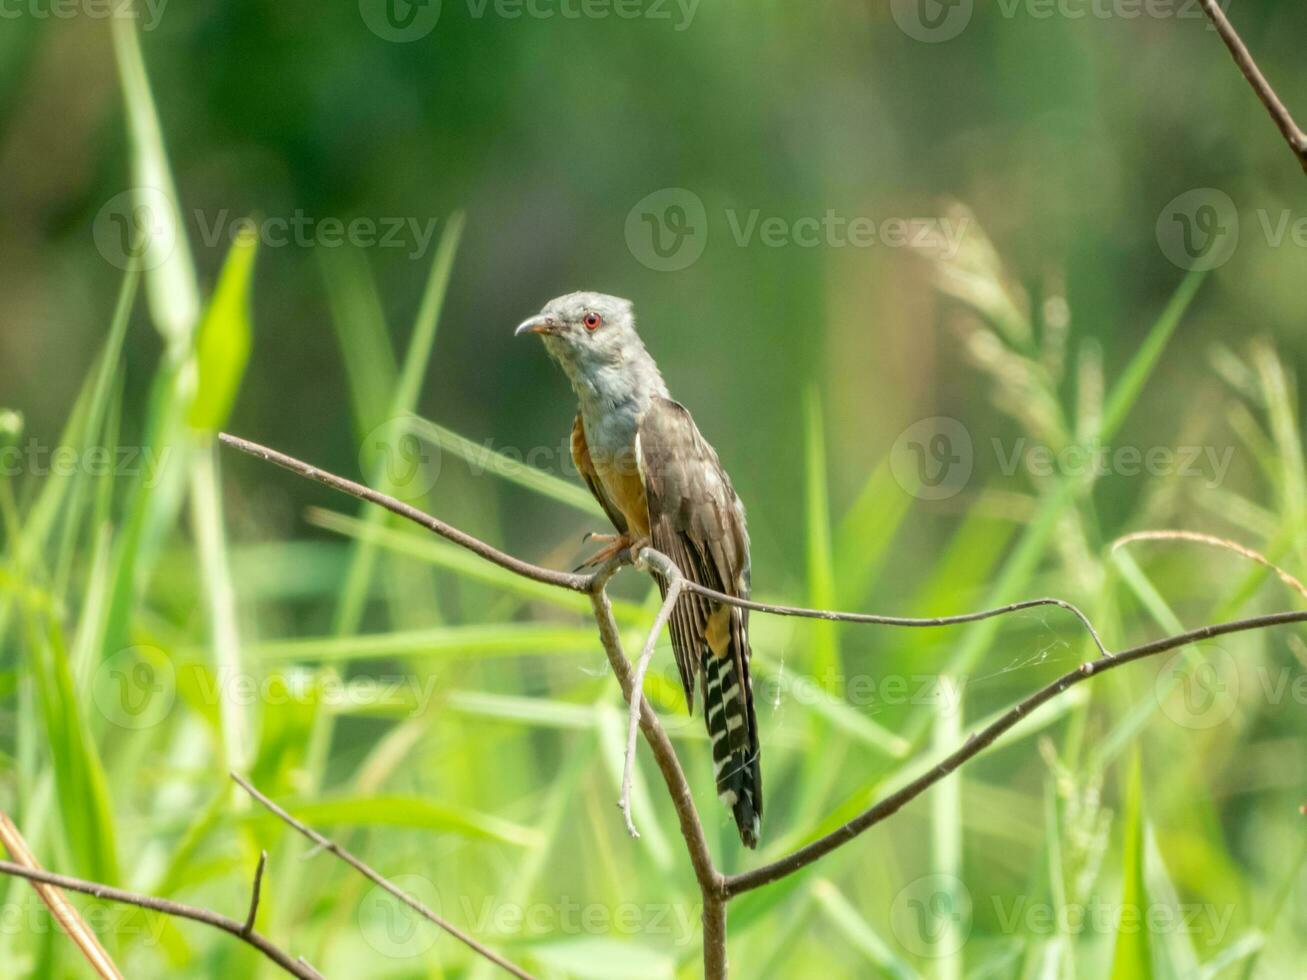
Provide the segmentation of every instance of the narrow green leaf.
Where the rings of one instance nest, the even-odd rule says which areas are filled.
[[[895,953],[863,915],[840,891],[833,883],[826,879],[817,879],[811,884],[812,893],[817,903],[829,920],[853,947],[873,965],[885,973],[900,980],[916,980],[919,976],[912,966]]]
[[[398,827],[452,833],[460,836],[498,841],[523,847],[534,847],[542,841],[539,831],[501,818],[463,808],[444,806],[423,798],[389,795],[374,795],[362,797],[344,797],[284,804],[287,810],[302,821],[318,829],[340,825]],[[252,809],[251,814],[270,821],[276,818]]]
[[[1145,338],[1144,342],[1131,360],[1106,398],[1099,435],[1100,442],[1107,443],[1114,437],[1137,400],[1166,346],[1205,278],[1206,272],[1194,271],[1186,276]]]
[[[540,655],[567,652],[597,652],[599,643],[593,627],[571,627],[526,623],[457,626],[341,637],[307,637],[259,643],[251,648],[251,656],[267,662],[292,660],[334,662],[383,657],[445,655],[466,656],[494,654],[509,655]]]
[[[840,608],[856,607],[870,592],[890,552],[896,532],[911,509],[913,497],[903,489],[894,477],[887,456],[870,473],[859,495],[840,522],[835,536],[834,577]]]
[[[349,385],[357,438],[361,439],[386,420],[396,387],[398,370],[386,320],[373,278],[370,274],[365,256],[360,249],[316,249],[321,261],[332,323],[340,344]]]
[[[177,363],[190,353],[193,332],[201,311],[200,294],[180,205],[166,153],[164,141],[139,42],[135,17],[114,17],[110,19],[114,46],[127,112],[128,127],[131,138],[135,206],[143,217],[137,224],[146,237],[140,266],[144,269],[152,318],[168,345],[171,358]]]
[[[1145,868],[1143,804],[1143,786],[1139,756],[1136,750],[1132,755],[1127,785],[1123,830],[1122,893],[1112,966],[1111,980],[1152,980],[1152,963],[1148,926],[1144,917],[1147,907]]]
[[[225,426],[238,392],[248,360],[251,346],[251,292],[259,238],[248,227],[237,234],[231,246],[213,297],[201,323],[196,345],[198,380],[195,398],[190,407],[189,422],[192,428],[215,433]]]
[[[573,483],[486,446],[475,442],[431,421],[415,417],[411,421],[412,431],[468,463],[475,476],[488,473],[595,517],[604,518],[604,514],[594,497],[577,483]]]
[[[815,388],[809,388],[805,400],[805,480],[807,563],[809,605],[815,608],[828,609],[837,607],[831,540],[825,442],[825,431],[819,394]],[[838,690],[840,671],[840,658],[837,626],[833,622],[817,620],[808,624],[811,637],[811,675],[824,690],[833,692]]]
[[[423,377],[427,374],[440,314],[452,269],[463,224],[462,212],[455,212],[446,224],[439,243],[393,398],[389,406],[389,419],[383,421],[382,426],[398,423],[414,414]],[[356,548],[335,618],[335,631],[342,636],[355,631],[360,623],[376,557],[375,546],[361,541]],[[372,471],[366,474],[371,485],[387,492],[394,491],[388,476],[387,459],[384,454],[372,462]],[[370,523],[379,524],[385,520],[385,511],[372,505],[364,505],[363,518]],[[395,434],[387,431],[388,438],[393,439]]]

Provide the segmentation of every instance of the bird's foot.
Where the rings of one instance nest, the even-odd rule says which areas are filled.
[[[592,534],[585,536],[587,541],[593,540],[609,542],[608,545],[587,560],[578,565],[575,571],[579,572],[584,569],[598,567],[613,557],[630,548],[633,542],[628,535],[622,534],[613,535],[603,534]]]

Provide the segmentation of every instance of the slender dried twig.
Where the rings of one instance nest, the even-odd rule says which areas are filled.
[[[252,885],[250,905],[244,926],[243,931],[246,935],[253,930],[255,923],[260,902],[262,882],[267,860],[267,850],[261,850]]]
[[[1074,615],[1085,628],[1100,653],[1106,655],[1108,651],[1091,621],[1077,606],[1065,600],[1047,597],[1025,600],[975,612],[939,617],[904,617],[875,614],[846,612],[773,604],[729,595],[691,581],[685,580],[684,589],[709,598],[721,603],[773,615],[817,619],[855,624],[879,625],[906,628],[933,628],[970,623],[1043,606],[1054,606],[1068,611]]]
[[[1202,627],[1147,643],[1082,664],[1019,702],[983,730],[969,736],[963,745],[927,772],[832,832],[767,865],[728,877],[725,883],[729,898],[792,874],[836,849],[890,816],[989,746],[1000,736],[1040,706],[1074,685],[1118,666],[1197,642],[1228,634],[1288,624],[1307,622],[1307,610],[1271,614]]]
[[[139,907],[166,915],[193,920],[229,933],[257,950],[287,973],[302,980],[323,980],[322,976],[301,958],[294,958],[256,931],[247,930],[244,923],[212,911],[161,898],[137,894],[103,884],[25,866],[8,861],[0,861],[0,873],[6,874],[115,902]]]
[[[656,648],[656,644],[682,592],[686,580],[675,565],[659,552],[646,548],[641,552],[639,563],[656,568],[667,584],[667,593],[650,629],[645,645],[637,662],[632,681],[632,695],[629,706],[628,727],[619,805],[624,817],[628,833],[633,839],[640,836],[633,822],[630,800],[634,773],[637,737],[641,708],[643,704],[643,682]]]
[[[1197,532],[1181,530],[1154,530],[1136,532],[1120,537],[1112,543],[1110,550],[1114,551],[1128,544],[1139,541],[1161,541],[1168,540],[1193,542],[1207,545],[1236,553],[1274,572],[1284,584],[1304,598],[1307,598],[1307,589],[1302,582],[1286,570],[1272,562],[1262,554],[1235,541]]]
[[[640,698],[640,726],[661,773],[678,818],[679,825],[700,890],[703,904],[703,953],[705,980],[723,980],[727,974],[725,878],[714,864],[688,782],[670,740],[647,702]],[[628,702],[636,701],[633,672],[623,651],[619,632],[606,589],[607,582],[620,566],[620,557],[596,573],[591,592],[592,607],[598,624],[601,641],[611,667]]]
[[[727,877],[715,868],[687,781],[673,747],[637,685],[672,605],[665,601],[634,670],[624,654],[606,584],[631,558],[620,554],[589,575],[560,573],[516,559],[475,538],[390,497],[254,443],[223,434],[220,438],[229,445],[397,513],[513,572],[541,582],[588,594],[608,660],[664,778],[703,898],[704,969],[707,980],[720,980],[727,975],[726,904],[731,898],[801,870],[888,817],[982,751],[1031,712],[1075,684],[1114,667],[1212,637],[1285,624],[1307,622],[1307,611],[1282,612],[1203,627],[1115,653],[1108,651],[1089,619],[1072,604],[1053,598],[1030,600],[976,613],[927,620],[779,606],[731,597],[678,577],[679,592],[691,591],[727,604],[771,614],[904,627],[942,626],[975,621],[1042,605],[1054,605],[1072,612],[1086,628],[1101,655],[1058,679],[1018,703],[927,772],[838,829],[765,866]],[[646,548],[639,559],[663,575],[676,568],[664,554]],[[321,845],[343,856],[335,844],[302,829]],[[623,797],[627,798],[629,771],[624,772]],[[235,776],[252,794],[253,788]]]
[[[94,932],[73,904],[56,887],[33,880],[32,886],[51,914],[81,951],[94,970],[105,980],[122,980],[122,975]],[[41,866],[18,828],[6,814],[0,811],[0,842],[17,863],[31,869],[41,870]]]
[[[391,511],[504,568],[529,579],[583,593],[590,592],[596,575],[561,572],[518,559],[410,505],[351,480],[329,473],[293,457],[246,439],[223,433],[218,437],[223,443],[257,458],[263,459],[306,478]],[[1058,598],[1037,598],[970,613],[940,617],[906,617],[836,611],[765,603],[726,594],[686,579],[682,588],[722,603],[768,614],[842,622],[908,628],[931,628],[969,623],[1042,606],[1054,606],[1070,612],[1083,624],[1101,654],[1108,652],[1089,618],[1073,604]]]
[[[331,488],[382,507],[419,525],[507,570],[535,580],[579,592],[588,592],[592,576],[557,571],[520,560],[410,505],[351,480],[323,471],[304,462],[256,443],[223,433],[219,437],[222,442],[255,457],[263,459]]]
[[[1270,115],[1286,142],[1294,153],[1303,169],[1307,173],[1307,134],[1300,128],[1259,67],[1248,49],[1216,0],[1200,0],[1201,5],[1239,68]]]
[[[521,980],[536,980],[533,976],[515,964],[496,953],[433,911],[415,897],[401,889],[385,877],[338,844],[300,821],[261,792],[242,776],[234,772],[229,775],[245,792],[288,825],[310,840],[321,849],[331,853],[420,915],[442,929],[480,955]]]

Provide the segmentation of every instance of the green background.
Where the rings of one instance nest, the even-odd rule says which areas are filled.
[[[1304,597],[1237,556],[1190,543],[1110,545],[1135,529],[1186,528],[1236,540],[1303,577],[1307,503],[1296,377],[1303,362],[1304,175],[1196,6],[1008,3],[942,8],[961,29],[935,44],[911,36],[912,3],[628,5],[630,20],[561,2],[527,9],[445,0],[431,32],[399,44],[368,28],[378,5],[175,1],[137,23],[154,103],[119,77],[133,47],[101,17],[54,18],[35,0],[5,9],[0,48],[0,403],[0,447],[74,447],[80,463],[64,474],[15,452],[0,479],[0,800],[47,867],[242,915],[258,849],[272,852],[260,929],[331,976],[489,976],[455,941],[411,922],[324,854],[313,857],[227,785],[231,766],[390,875],[419,876],[450,919],[545,977],[693,976],[699,968],[696,891],[656,769],[643,754],[633,843],[615,811],[624,708],[581,604],[502,577],[333,493],[213,444],[217,426],[379,485],[378,453],[411,462],[410,411],[446,430],[416,427],[429,468],[404,490],[423,508],[525,559],[570,569],[603,518],[585,510],[563,448],[575,405],[562,374],[512,328],[553,296],[584,287],[629,297],[669,385],[716,447],[749,511],[756,593],[770,600],[907,615],[941,615],[1048,594],[1081,604],[1113,649],[1204,623],[1303,605]],[[736,976],[1291,976],[1304,956],[1304,644],[1292,628],[1229,638],[1098,678],[930,795],[802,875],[732,903],[730,954]],[[867,807],[985,719],[1094,652],[1070,616],[1030,613],[978,626],[907,632],[754,617],[766,808],[761,855],[743,853],[712,785],[700,720],[686,718],[665,638],[648,689],[681,750],[713,848],[729,871],[781,854]],[[227,936],[80,901],[129,976],[215,976],[272,970]],[[100,233],[148,166],[170,169],[187,250],[174,248],[115,317],[124,281]],[[436,223],[428,249],[262,243],[256,256],[204,230],[294,217]],[[0,954],[6,975],[89,976],[23,883],[5,889]],[[1288,105],[1307,115],[1300,4],[1260,1],[1229,12]],[[701,256],[674,272],[649,267],[637,204],[668,187],[704,207]],[[1175,262],[1173,201],[1192,190],[1218,214],[1220,266],[1194,276]],[[759,220],[868,219],[882,232],[873,245],[735,238],[755,211]],[[922,492],[911,475],[943,416],[971,470],[945,473],[945,495]],[[893,245],[882,233],[889,219],[966,222],[956,255]],[[93,470],[89,448],[170,450],[166,476]],[[648,582],[628,571],[616,585],[631,652],[653,613]],[[1192,927],[1118,928],[1121,906],[1193,911]],[[450,438],[449,432],[553,475],[531,484]],[[1105,473],[1024,454],[1106,446]],[[962,687],[960,710],[942,710],[930,686],[942,672]],[[143,678],[147,725],[114,700]],[[355,682],[343,704],[329,705],[334,677]],[[1121,448],[1158,453],[1139,473]]]

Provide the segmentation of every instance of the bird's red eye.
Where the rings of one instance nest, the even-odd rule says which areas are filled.
[[[598,314],[594,312],[589,312],[584,316],[583,321],[584,325],[588,330],[592,331],[598,328],[602,323],[602,317]]]

